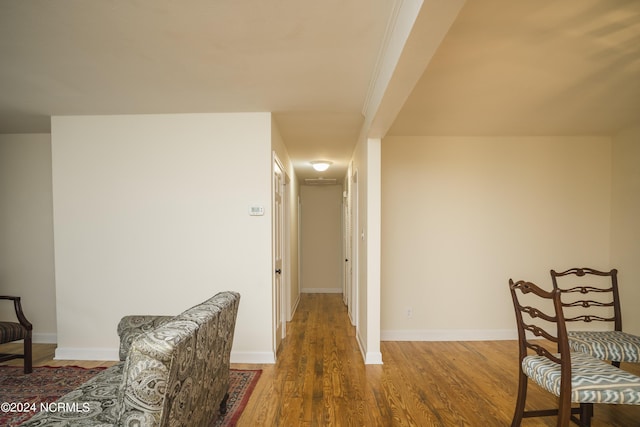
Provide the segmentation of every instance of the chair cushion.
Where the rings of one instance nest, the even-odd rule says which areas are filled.
[[[612,361],[640,363],[640,337],[619,331],[572,331],[568,333],[570,347],[572,351],[587,353],[599,359]]]
[[[28,330],[19,323],[11,322],[0,322],[0,343],[6,343],[19,340],[24,339],[28,337]]]
[[[571,353],[572,377],[571,401],[575,403],[590,403],[629,404],[640,405],[640,377],[634,375],[584,353]],[[523,372],[530,378],[542,387],[556,396],[560,396],[561,370],[560,365],[543,356],[526,356],[522,362]]]
[[[26,427],[42,427],[46,426],[53,427],[73,426],[96,427],[111,427],[122,426],[118,423],[118,408],[116,401],[118,390],[121,384],[124,363],[121,362],[108,368],[94,376],[74,390],[59,398],[56,403],[63,404],[79,409],[56,412],[41,411],[19,426]]]

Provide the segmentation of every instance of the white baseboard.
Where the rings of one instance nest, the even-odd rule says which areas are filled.
[[[510,340],[518,340],[517,330],[506,329],[508,330],[381,330],[381,341],[477,341]]]
[[[32,333],[32,343],[37,344],[57,344],[57,333]],[[21,343],[24,341],[22,340],[11,341],[17,343]]]
[[[230,363],[261,364],[276,364],[275,356],[273,352],[236,352],[232,351],[230,357]]]
[[[356,341],[357,343],[363,359],[363,361],[366,360],[366,353],[365,348],[361,340],[360,334],[358,332],[356,335]]]
[[[47,344],[56,344],[57,342],[57,334],[55,333],[33,333],[32,336],[32,343]]]
[[[358,344],[363,360],[365,364],[383,364],[381,352],[375,352],[365,351],[365,349],[359,334],[356,335],[356,340]]]
[[[55,352],[54,360],[81,360],[104,361],[119,361],[119,352],[117,348],[80,348],[58,347]]]
[[[302,288],[300,293],[337,293],[341,294],[343,292],[342,288]]]
[[[290,313],[290,317],[291,318],[287,319],[287,322],[293,321],[292,320],[298,307],[300,300],[300,296],[299,294],[292,308]]]
[[[365,357],[365,364],[367,365],[376,364],[381,365],[383,364],[382,357],[382,353],[380,352],[367,352],[366,356]]]

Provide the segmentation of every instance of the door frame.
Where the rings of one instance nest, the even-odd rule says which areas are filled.
[[[352,323],[356,328],[356,332],[359,332],[359,289],[360,285],[359,280],[359,238],[360,234],[359,229],[359,194],[358,169],[352,170],[351,181],[351,195],[350,193],[351,203],[352,233],[351,237],[352,241],[351,247],[352,253],[352,257],[351,298],[351,303],[352,307],[350,311],[352,316]]]
[[[288,200],[290,179],[281,161],[274,150],[272,156],[272,209],[273,213],[272,224],[272,292],[273,303],[272,307],[273,317],[273,346],[274,354],[277,358],[278,347],[286,336],[286,326],[289,313],[287,306],[290,300],[290,249],[289,238],[290,234],[289,225],[289,204]],[[277,215],[276,200],[276,186],[278,182],[277,178],[278,170],[281,175],[281,217]],[[279,268],[281,272],[277,273],[277,252],[280,248],[281,264]],[[282,325],[282,331],[278,337],[278,318]],[[276,235],[279,229],[280,247],[277,247]],[[280,295],[278,295],[277,282],[279,276],[280,284]],[[276,226],[279,219],[280,221],[279,227]]]

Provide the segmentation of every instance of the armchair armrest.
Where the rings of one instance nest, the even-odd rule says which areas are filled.
[[[125,360],[129,351],[131,344],[137,337],[158,327],[169,321],[175,316],[142,315],[130,315],[122,318],[117,327],[117,332],[120,338],[119,357],[121,361]]]
[[[21,297],[15,296],[0,296],[0,300],[12,300],[14,304],[15,313],[18,320],[21,325],[28,331],[32,331],[32,324],[28,321],[23,312],[21,304]]]

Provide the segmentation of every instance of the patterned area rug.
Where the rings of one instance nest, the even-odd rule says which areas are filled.
[[[32,374],[24,375],[22,367],[0,366],[0,426],[14,427],[25,421],[39,411],[41,403],[45,404],[53,402],[63,395],[71,391],[105,368],[98,368],[87,369],[73,366],[57,367],[35,367]],[[220,427],[235,426],[261,374],[261,370],[231,370],[230,377],[230,395],[227,406],[228,410],[226,415],[216,420],[215,426]]]
[[[251,394],[257,383],[261,374],[262,370],[237,370],[231,369],[230,374],[229,398],[227,404],[227,412],[224,417],[221,417],[216,420],[215,427],[230,427],[235,426],[245,407],[249,399]]]

